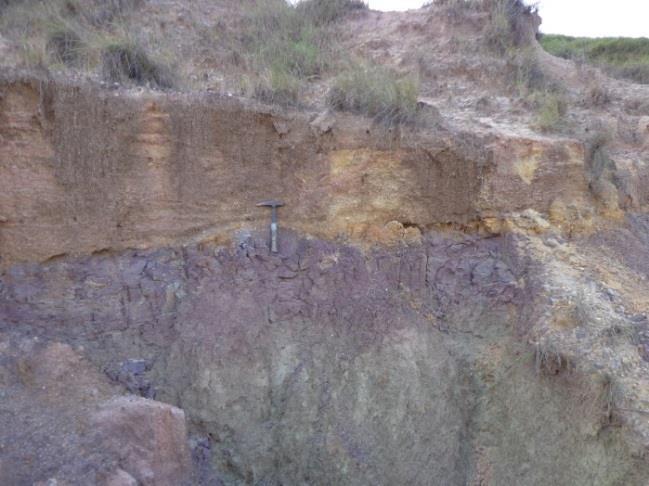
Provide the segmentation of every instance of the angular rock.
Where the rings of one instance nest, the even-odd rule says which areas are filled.
[[[0,485],[22,484],[63,485],[90,484],[118,486],[145,484],[180,485],[188,473],[187,444],[183,412],[171,406],[136,397],[120,397],[123,389],[110,383],[106,376],[84,357],[79,350],[60,342],[43,342],[39,339],[16,337],[0,333],[0,378],[2,385],[0,396]]]
[[[124,396],[115,398],[101,405],[100,409],[93,417],[93,422],[98,429],[100,442],[108,450],[118,456],[125,470],[143,485],[176,486],[186,481],[190,472],[190,461],[184,412],[176,407],[135,396]]]

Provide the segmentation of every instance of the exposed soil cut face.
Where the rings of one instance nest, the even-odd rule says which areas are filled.
[[[235,230],[257,228],[266,223],[268,214],[254,204],[271,196],[283,199],[282,219],[294,230],[326,239],[349,241],[364,245],[419,241],[420,230],[449,224],[465,226],[479,221],[507,219],[512,213],[529,209],[546,214],[555,202],[592,211],[584,168],[584,147],[575,140],[520,136],[512,133],[474,134],[442,127],[389,131],[357,117],[332,116],[322,128],[328,113],[277,113],[249,103],[208,96],[113,95],[89,86],[69,86],[53,82],[13,79],[0,82],[0,168],[4,175],[0,181],[2,266],[19,261],[42,261],[59,256],[210,240],[229,243]]]
[[[290,111],[233,95],[227,87],[240,73],[235,69],[220,78],[229,49],[191,49],[204,31],[220,24],[234,30],[242,16],[241,1],[146,1],[131,19],[150,29],[168,29],[165,39],[188,53],[184,67],[201,78],[194,92],[161,92],[51,74],[20,73],[5,69],[0,76],[0,484],[124,486],[350,484],[475,485],[645,485],[649,474],[649,257],[648,88],[618,82],[543,53],[533,37],[539,17],[525,13],[523,61],[535,62],[546,87],[557,84],[569,107],[565,132],[542,133],[534,127],[529,97],[513,94],[512,78],[523,65],[485,48],[489,11],[462,2],[436,3],[420,11],[395,14],[358,11],[336,26],[336,39],[350,52],[399,72],[418,73],[421,79],[417,124],[387,127],[364,117],[332,112],[323,104],[335,73],[312,79],[303,108]],[[266,238],[269,213],[255,203],[280,198],[280,254],[269,254]],[[16,39],[0,37],[0,64],[17,52]]]
[[[577,370],[536,366],[533,348],[519,338],[525,334],[521,321],[533,306],[529,291],[534,285],[534,268],[520,262],[518,238],[427,237],[423,245],[391,251],[377,250],[367,255],[351,247],[300,238],[284,231],[279,256],[269,256],[264,238],[245,236],[231,250],[207,245],[91,257],[41,265],[15,266],[2,279],[2,318],[5,340],[16,334],[38,336],[40,340],[72,343],[100,369],[115,370],[124,362],[147,362],[135,373],[149,395],[184,409],[192,432],[197,469],[193,481],[230,484],[546,484],[549,477],[558,484],[642,484],[648,470],[609,422],[607,383]],[[63,468],[30,466],[28,474],[21,462],[9,462],[2,469],[6,481],[28,476],[30,481],[51,477],[74,481]],[[3,440],[10,443],[24,430],[4,413]],[[39,413],[53,420],[48,409]]]

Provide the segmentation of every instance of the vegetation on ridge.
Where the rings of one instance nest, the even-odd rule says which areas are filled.
[[[206,0],[192,4],[177,3],[167,9],[144,0],[0,0],[0,32],[16,52],[20,50],[24,65],[75,73],[125,85],[142,85],[154,88],[201,89],[245,96],[281,106],[305,107],[325,101],[332,108],[364,115],[384,124],[413,123],[418,118],[419,77],[424,90],[430,90],[427,74],[405,57],[399,66],[380,66],[367,55],[345,51],[350,37],[342,31],[342,20],[362,18],[368,5],[362,0],[301,0],[294,4],[281,0],[250,0],[244,9],[231,0]],[[547,79],[527,41],[533,37],[534,10],[526,0],[434,0],[442,16],[455,22],[477,14],[483,21],[475,27],[482,30],[481,45],[485,58],[499,57],[509,72],[508,82],[511,92],[538,113],[536,127],[543,130],[554,130],[562,126],[566,108],[560,88]]]
[[[245,82],[249,89],[252,84],[253,95],[263,101],[286,105],[298,105],[311,81],[319,79],[326,74],[336,77],[327,97],[328,103],[336,109],[369,116],[381,123],[392,124],[413,122],[416,114],[418,83],[410,76],[402,76],[387,68],[376,66],[369,62],[353,59],[342,50],[336,41],[336,34],[333,24],[350,12],[366,9],[366,3],[356,0],[304,0],[292,6],[283,1],[261,0],[248,13],[241,31],[235,38],[226,39],[234,55],[243,59],[250,71],[257,74]]]
[[[114,82],[128,82],[160,88],[167,88],[173,85],[172,67],[160,59],[152,57],[143,42],[132,34],[125,24],[125,19],[141,4],[140,0],[25,0],[21,2],[5,0],[0,9],[0,31],[19,41],[23,58],[27,65],[50,69],[59,67],[76,68],[82,71],[98,70],[106,80]]]
[[[559,35],[542,35],[540,41],[545,50],[554,55],[579,62],[585,62],[597,65],[613,76],[628,79],[638,83],[649,84],[649,38],[582,38]]]
[[[390,124],[410,123],[415,120],[417,112],[417,100],[419,89],[417,80],[411,76],[400,77],[394,72],[380,66],[364,65],[359,63],[354,65],[337,77],[328,95],[328,103],[335,109],[342,110],[369,115],[378,121]]]
[[[365,60],[355,60],[339,46],[336,24],[347,15],[368,9],[366,2],[359,0],[301,0],[294,5],[282,0],[256,0],[228,21],[210,26],[195,18],[188,19],[188,33],[197,37],[207,59],[226,59],[219,67],[231,77],[239,76],[237,92],[270,103],[295,106],[302,105],[323,77],[337,78],[329,96],[333,107],[373,117],[378,121],[391,123],[411,121],[414,117],[418,87],[412,78],[401,76],[387,68],[380,68]],[[19,45],[22,59],[27,66],[92,74],[112,83],[144,85],[154,88],[183,87],[192,81],[177,69],[183,55],[174,44],[168,57],[162,56],[160,45],[165,43],[164,25],[143,27],[138,18],[138,9],[145,3],[141,0],[0,0],[0,32]],[[348,91],[341,97],[342,86]]]

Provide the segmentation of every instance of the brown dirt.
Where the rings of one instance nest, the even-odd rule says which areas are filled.
[[[420,75],[425,124],[388,128],[361,117],[328,112],[323,103],[330,77],[313,80],[305,108],[287,111],[233,95],[228,51],[206,43],[197,26],[236,28],[240,2],[201,2],[147,1],[138,12],[143,35],[165,34],[160,50],[173,43],[184,56],[182,71],[196,77],[191,89],[163,93],[142,88],[110,87],[77,73],[4,70],[0,76],[0,478],[2,484],[474,484],[645,485],[648,474],[649,341],[647,183],[647,88],[606,78],[598,72],[537,53],[546,79],[559,83],[570,108],[563,132],[538,133],[529,101],[515,92],[510,62],[484,49],[485,12],[458,13],[442,5],[400,14],[357,12],[335,28],[344,47],[396,69]],[[279,255],[268,254],[268,213],[254,204],[269,197],[281,198]],[[592,140],[607,137],[604,169],[595,168]],[[15,41],[2,35],[0,49],[11,63]],[[607,104],[591,103],[593,86],[610,94]]]

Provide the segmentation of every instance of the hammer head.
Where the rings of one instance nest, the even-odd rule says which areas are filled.
[[[263,201],[256,204],[256,206],[262,206],[274,208],[280,207],[284,205],[285,204],[281,201],[277,200],[266,200],[268,201]]]

